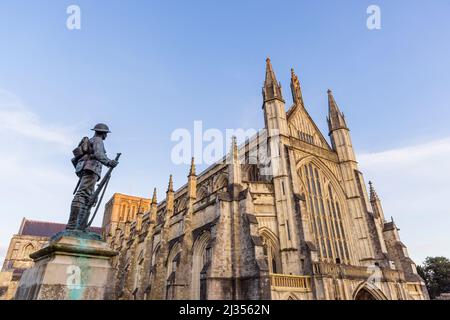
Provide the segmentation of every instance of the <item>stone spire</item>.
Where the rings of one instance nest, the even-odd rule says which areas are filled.
[[[155,187],[154,190],[152,200],[150,207],[150,222],[152,223],[156,223],[157,217],[157,190]]]
[[[327,90],[328,94],[329,114],[327,118],[330,133],[338,129],[348,129],[343,113],[340,111],[335,100],[331,90],[329,89]]]
[[[157,204],[157,190],[158,189],[154,188],[152,199],[152,203],[151,201],[152,204]]]
[[[142,199],[140,199],[136,216],[136,230],[139,231],[141,230],[142,226],[144,212],[144,208],[142,208]]]
[[[281,84],[277,82],[276,77],[271,64],[270,58],[266,58],[266,73],[264,85],[262,93],[263,93],[264,102],[266,102],[272,100],[277,99],[284,102],[282,95],[281,88]]]
[[[168,223],[169,220],[172,215],[173,215],[174,211],[174,196],[173,181],[173,177],[174,176],[170,175],[168,189],[166,193],[166,208],[167,214],[165,218],[165,223]]]
[[[371,181],[369,181],[370,198],[370,202],[375,216],[376,218],[380,218],[382,222],[383,221],[385,220],[384,214],[380,199],[379,198]]]
[[[195,159],[193,158],[192,157],[190,171],[188,177],[188,195],[189,199],[195,200],[196,199],[197,189],[197,181],[195,163]]]
[[[236,135],[232,137],[231,152],[231,158],[233,162],[237,162],[238,160],[239,154],[238,148]]]
[[[170,175],[168,187],[167,192],[171,192],[175,191],[173,189],[173,177],[174,176]]]
[[[233,198],[237,197],[242,188],[241,166],[239,162],[239,152],[237,144],[237,140],[235,136],[232,137],[231,149],[229,154],[228,167],[228,180],[229,186],[228,190]]]
[[[190,169],[189,176],[195,176],[196,174],[195,160],[193,156],[191,160],[191,165]]]
[[[291,89],[292,93],[293,101],[295,105],[299,105],[300,104],[304,106],[302,95],[301,86],[298,78],[294,71],[293,67],[291,70]]]

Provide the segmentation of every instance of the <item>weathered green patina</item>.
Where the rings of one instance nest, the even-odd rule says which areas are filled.
[[[51,237],[50,242],[55,242],[63,237],[75,237],[81,239],[92,240],[103,241],[103,238],[99,234],[87,231],[75,230],[67,230],[60,232]]]

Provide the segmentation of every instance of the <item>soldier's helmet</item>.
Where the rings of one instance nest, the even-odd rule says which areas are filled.
[[[110,132],[109,128],[106,124],[100,123],[96,125],[95,126],[93,129],[90,130],[97,132],[111,133],[111,130]]]

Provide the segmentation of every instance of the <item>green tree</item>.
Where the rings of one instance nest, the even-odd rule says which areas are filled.
[[[417,270],[419,274],[424,280],[426,284],[431,299],[434,299],[442,293],[450,293],[450,259],[443,257],[427,257],[425,261],[422,266],[418,266]]]

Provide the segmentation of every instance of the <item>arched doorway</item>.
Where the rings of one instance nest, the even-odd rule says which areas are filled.
[[[355,297],[355,300],[377,300],[369,291],[363,288],[363,289],[360,290]]]
[[[355,291],[354,297],[353,295],[354,300],[387,300],[387,298],[384,294],[379,288],[372,284],[366,282],[361,284],[360,284]]]

